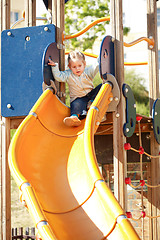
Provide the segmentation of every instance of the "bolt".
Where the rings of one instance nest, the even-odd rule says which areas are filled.
[[[114,100],[117,101],[120,99],[117,97],[115,97]]]
[[[119,118],[120,114],[118,113],[117,112],[115,116],[118,118]]]
[[[7,108],[9,109],[13,106],[11,104],[7,104]]]
[[[153,45],[149,45],[149,48],[152,49],[153,49],[154,46]]]
[[[115,40],[114,36],[113,38],[112,36],[112,42],[116,41]]]
[[[129,128],[126,128],[126,132],[129,132]]]
[[[57,48],[59,49],[63,49],[63,45],[61,43],[57,43]]]
[[[26,36],[25,40],[28,41],[30,41],[30,37],[28,36]]]
[[[4,123],[1,119],[0,121],[0,125],[3,125]]]
[[[128,92],[128,88],[126,88],[125,90],[126,94]]]
[[[48,31],[48,27],[44,27],[44,31]]]
[[[6,33],[8,34],[6,35],[11,36],[12,33],[10,31]]]
[[[146,139],[150,139],[150,135],[146,135]]]

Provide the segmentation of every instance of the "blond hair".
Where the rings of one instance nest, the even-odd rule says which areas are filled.
[[[68,55],[68,65],[71,59],[71,61],[73,61],[80,60],[84,62],[85,64],[85,55],[79,51],[71,51]]]

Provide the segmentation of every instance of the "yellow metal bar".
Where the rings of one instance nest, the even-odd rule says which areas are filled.
[[[124,62],[124,65],[127,66],[144,65],[147,65],[149,63],[147,62]],[[95,54],[94,54],[81,51],[84,55],[91,57],[96,58],[99,56]],[[66,55],[69,54],[69,51],[66,51],[65,53]]]
[[[101,22],[108,21],[110,21],[110,16],[106,17],[104,17],[96,20],[94,21],[86,27],[77,33],[72,35],[64,35],[63,33],[62,37],[63,41],[69,39],[75,38],[81,35],[87,31],[92,27]]]
[[[69,39],[75,38],[81,35],[87,31],[92,27],[101,22],[108,21],[110,21],[110,16],[106,17],[100,18],[94,21],[86,27],[77,33],[70,35],[66,35],[62,34],[62,39],[63,41]],[[128,43],[124,42],[124,46],[126,47],[130,47],[142,41],[144,41],[148,42],[150,48],[153,48],[154,46],[154,38],[152,37],[148,38],[146,37],[142,37],[130,43]]]
[[[96,58],[99,56],[95,54],[94,54],[81,51],[84,55],[91,57]],[[68,54],[69,54],[70,51],[65,51],[66,56]]]
[[[148,42],[149,45],[152,49],[154,46],[154,41],[153,37],[148,38],[146,37],[142,37],[132,42],[128,43],[124,42],[124,46],[126,47],[130,47],[142,41],[144,41]]]
[[[148,65],[148,62],[124,62],[125,67],[126,66],[130,66],[143,65]]]

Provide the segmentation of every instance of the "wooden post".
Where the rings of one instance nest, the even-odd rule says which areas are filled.
[[[2,189],[1,194],[2,218],[2,234],[1,239],[4,240],[10,240],[11,238],[11,188],[10,173],[8,165],[8,150],[10,142],[10,119],[8,118],[2,118],[1,127],[1,150],[2,156],[1,173]]]
[[[11,120],[10,118],[3,118],[1,115],[0,123],[0,127],[1,135],[0,139],[1,143],[1,239],[4,240],[10,240],[11,238],[11,190],[10,173],[8,165],[8,150],[10,142],[10,138]],[[6,29],[10,29],[10,0],[3,0],[0,2],[1,16],[1,31]],[[26,17],[25,15],[26,26],[29,26],[36,25],[36,0],[25,0],[25,4],[26,8],[25,11]]]
[[[159,96],[159,77],[158,56],[158,48],[157,27],[157,11],[156,0],[147,0],[147,27],[148,37],[153,37],[155,42],[154,49],[148,48],[149,58],[149,88],[150,108],[150,114],[152,111],[152,107],[153,103]],[[160,184],[160,162],[159,158],[155,159],[151,159],[151,175],[152,185],[156,185]],[[160,196],[159,190],[158,188],[155,188],[151,189],[152,193],[151,197],[152,199],[152,215],[155,216],[160,215],[160,200],[159,202]],[[160,219],[158,218],[152,220],[152,225],[150,231],[150,235],[152,235],[152,239],[154,240],[155,239],[160,240]],[[154,155],[159,155],[159,146],[155,139],[153,132],[151,135],[151,154]]]
[[[62,40],[62,34],[64,31],[64,1],[62,0],[52,0],[52,8],[53,24],[55,24],[56,28],[56,38],[57,46],[60,50],[60,56],[59,63],[60,61],[59,68],[61,70],[65,70],[65,55],[64,46]],[[60,97],[63,102],[65,101],[64,95],[63,94],[65,91],[65,85],[64,83],[60,83],[59,85],[58,83],[58,88],[60,93]]]
[[[25,26],[28,27],[35,26],[36,24],[36,0],[25,0]]]
[[[126,207],[126,192],[125,179],[127,170],[126,153],[124,149],[124,144],[126,140],[123,133],[123,125],[125,121],[125,100],[122,93],[122,85],[124,81],[124,63],[123,40],[123,17],[122,4],[122,0],[115,0],[111,1],[111,19],[112,35],[115,39],[115,76],[119,85],[121,99],[116,111],[113,114],[113,149],[114,157],[113,155],[114,171],[114,192],[115,196],[121,205],[125,210]]]
[[[1,31],[7,29],[11,28],[10,27],[10,0],[1,0]]]
[[[57,0],[52,0],[52,22],[56,27],[57,25]]]
[[[62,38],[62,34],[64,31],[64,3],[65,5],[64,0],[52,0],[52,22],[56,27],[56,38],[57,46],[60,50],[59,68],[61,71],[65,70],[65,47],[63,44]],[[60,98],[64,103],[65,99],[65,94],[64,96],[65,90],[65,84],[63,83],[56,83],[57,88],[58,88]]]
[[[65,70],[65,46],[63,45],[62,36],[62,35],[64,31],[64,14],[65,16],[64,8],[64,4],[65,4],[63,0],[59,0],[61,1],[58,1],[57,6],[58,13],[57,18],[57,43],[59,44],[60,48],[60,70]],[[60,92],[62,93],[61,98],[61,99],[64,103],[65,99],[64,95],[65,89],[65,85],[66,84],[62,83],[60,85]]]
[[[11,238],[11,193],[10,176],[10,172],[8,166],[8,148],[10,140],[10,120],[1,117],[0,125],[1,137],[0,139],[1,143],[1,239],[4,240],[10,240]],[[1,31],[10,28],[10,0],[2,0],[1,3]]]
[[[152,203],[151,205],[152,199],[151,195],[152,191],[151,188],[148,188],[147,199],[148,197],[148,215],[151,216],[152,214]],[[151,172],[151,165],[149,162],[147,165],[147,183],[151,185],[152,185]],[[149,219],[149,238],[150,240],[154,239],[152,237],[152,219]]]

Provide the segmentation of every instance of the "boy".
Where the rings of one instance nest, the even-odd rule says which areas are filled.
[[[87,112],[87,105],[89,105],[93,101],[101,87],[102,84],[100,84],[95,88],[94,89],[93,83],[93,79],[97,73],[99,69],[99,65],[97,61],[94,65],[87,67],[86,68],[86,63],[84,54],[78,51],[71,51],[68,56],[68,65],[69,69],[64,71],[59,71],[59,69],[56,63],[49,59],[49,63],[47,64],[51,65],[53,74],[55,79],[60,82],[67,82],[69,87],[70,97],[70,102],[71,116],[64,119],[64,123],[68,126],[79,126],[81,123],[81,119],[85,119]]]

